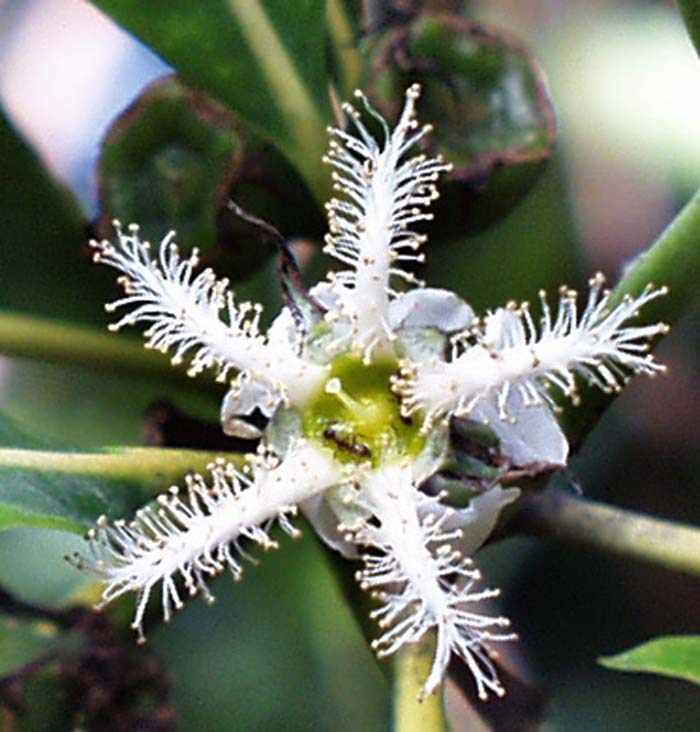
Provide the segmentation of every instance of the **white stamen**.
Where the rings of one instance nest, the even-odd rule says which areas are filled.
[[[474,677],[479,697],[485,700],[491,692],[501,697],[505,692],[498,679],[496,669],[490,657],[488,643],[515,640],[515,634],[499,631],[509,626],[508,619],[481,614],[473,605],[498,595],[496,590],[473,590],[481,575],[470,560],[453,549],[448,542],[461,538],[461,530],[446,527],[454,513],[443,509],[439,519],[430,507],[439,504],[439,498],[428,497],[419,490],[412,478],[410,465],[396,465],[382,468],[366,477],[359,500],[378,520],[378,525],[368,522],[355,532],[354,541],[371,549],[363,557],[366,566],[357,574],[361,587],[372,592],[384,604],[372,614],[386,632],[372,644],[380,657],[390,655],[406,644],[418,642],[427,631],[434,628],[437,634],[437,646],[432,669],[420,695],[421,699],[435,691],[443,678],[452,652],[463,658]]]
[[[249,544],[274,549],[269,527],[276,521],[288,535],[298,535],[292,521],[299,504],[325,542],[349,558],[365,552],[357,580],[382,603],[373,614],[383,631],[373,646],[385,656],[435,630],[437,639],[435,658],[421,697],[434,691],[444,677],[452,653],[461,658],[474,676],[478,695],[504,694],[489,645],[514,639],[505,618],[486,615],[482,604],[498,591],[477,589],[480,575],[470,558],[492,531],[502,508],[518,496],[517,489],[492,488],[471,499],[468,508],[454,509],[444,503],[445,493],[430,498],[417,486],[443,463],[448,431],[435,429],[418,456],[398,430],[389,388],[400,396],[403,415],[423,412],[425,433],[436,419],[467,414],[493,428],[504,462],[516,466],[565,464],[568,445],[550,409],[556,406],[546,389],[553,385],[575,400],[576,373],[606,391],[618,391],[630,373],[655,374],[663,369],[648,352],[650,339],[666,331],[665,325],[628,326],[639,309],[666,291],[652,288],[611,308],[601,275],[592,280],[587,305],[579,318],[574,291],[563,289],[555,319],[542,294],[543,320],[536,326],[527,304],[500,309],[478,322],[468,305],[444,290],[403,291],[400,281],[421,286],[407,266],[422,262],[425,236],[412,231],[412,224],[432,218],[426,209],[437,196],[435,181],[451,166],[422,154],[406,159],[408,151],[431,129],[417,124],[415,109],[420,87],[410,86],[401,117],[393,132],[359,91],[364,110],[384,131],[378,143],[350,104],[342,106],[353,131],[332,130],[328,160],[342,198],[330,201],[327,249],[344,267],[310,292],[325,312],[325,321],[304,329],[286,308],[264,336],[259,330],[261,305],[235,302],[226,282],[207,269],[196,274],[197,252],[182,260],[171,233],[163,239],[155,259],[133,224],[125,234],[116,221],[117,242],[93,242],[96,260],[118,269],[125,296],[106,307],[129,309],[111,328],[145,322],[147,347],[172,352],[174,363],[189,357],[191,375],[212,367],[224,381],[231,371],[239,374],[224,400],[221,417],[229,434],[260,439],[284,456],[281,460],[262,449],[242,470],[222,460],[210,467],[211,477],[189,476],[182,492],[175,488],[138,512],[132,524],[101,518],[87,536],[92,558],[75,563],[95,571],[105,583],[102,605],[130,591],[138,593],[134,626],[141,638],[148,599],[158,585],[165,620],[184,603],[180,595],[201,593],[211,602],[208,579],[227,568],[239,580]],[[367,373],[368,390],[354,392],[355,362],[343,385],[337,364],[360,357],[366,365],[379,356],[392,363],[402,357],[400,373],[389,378],[384,395],[375,391],[377,370]],[[241,419],[259,410],[272,420],[262,430]],[[443,359],[446,337],[459,331],[449,361]],[[376,435],[371,450],[363,441],[364,424]],[[319,445],[335,442],[333,451]]]
[[[145,333],[147,348],[173,353],[172,362],[178,364],[191,354],[188,374],[195,376],[208,367],[216,369],[219,381],[225,381],[230,370],[238,372],[243,382],[255,380],[265,387],[270,402],[267,411],[271,412],[277,402],[285,399],[298,404],[315,390],[325,374],[324,368],[298,357],[291,342],[288,348],[278,341],[274,345],[258,330],[262,306],[251,302],[236,303],[225,279],[217,279],[210,268],[195,274],[199,251],[193,250],[189,258],[182,260],[172,231],[162,240],[157,259],[152,259],[149,243],[139,239],[138,228],[132,225],[128,234],[124,232],[116,220],[117,242],[90,242],[95,251],[94,259],[124,273],[120,280],[126,296],[106,306],[109,312],[122,307],[131,308],[120,320],[109,327],[113,330],[143,322],[149,326]],[[227,323],[221,317],[222,312],[226,313]]]
[[[404,363],[401,376],[394,380],[394,388],[402,397],[403,410],[407,414],[420,410],[425,416],[425,430],[439,417],[447,414],[468,415],[480,401],[491,393],[496,395],[501,420],[512,419],[518,416],[507,414],[506,405],[511,390],[517,389],[526,406],[545,403],[556,409],[556,405],[547,388],[553,384],[574,401],[577,401],[575,374],[579,374],[591,384],[607,392],[619,391],[632,373],[657,374],[665,369],[649,352],[649,339],[668,331],[667,326],[661,323],[640,326],[624,325],[647,303],[665,294],[666,288],[647,288],[637,298],[627,297],[611,310],[609,306],[610,292],[603,289],[604,280],[601,274],[591,279],[587,305],[580,319],[577,314],[576,293],[562,288],[557,316],[554,320],[543,292],[541,296],[543,314],[539,332],[533,322],[527,302],[518,308],[512,305],[489,315],[479,329],[474,328],[457,339],[452,362],[444,362],[435,358],[424,363]]]
[[[78,559],[77,564],[88,567],[102,577],[106,583],[102,596],[103,605],[126,593],[138,592],[137,609],[132,626],[143,640],[143,620],[148,600],[154,587],[160,582],[163,616],[167,622],[183,604],[175,577],[180,574],[187,595],[203,594],[208,601],[213,600],[206,581],[228,567],[236,581],[242,577],[241,558],[250,558],[239,543],[246,539],[266,549],[276,548],[277,544],[270,538],[269,529],[274,519],[289,535],[296,536],[298,532],[289,521],[296,513],[296,505],[341,480],[340,471],[327,450],[299,441],[282,462],[263,452],[252,459],[252,477],[223,460],[211,465],[208,481],[198,474],[187,476],[185,496],[175,488],[158,498],[157,504],[141,509],[132,523],[116,522],[110,526],[103,518],[88,535],[92,559]]]
[[[382,147],[361,122],[359,113],[350,105],[344,105],[343,109],[355,130],[355,134],[336,129],[330,130],[333,137],[326,160],[334,169],[335,188],[345,195],[343,199],[332,199],[327,206],[330,232],[326,239],[326,251],[351,269],[334,274],[332,281],[343,285],[342,299],[347,316],[353,324],[353,342],[368,363],[374,350],[387,346],[394,336],[389,326],[389,300],[397,294],[390,284],[392,276],[420,286],[414,275],[397,265],[423,259],[414,253],[425,241],[425,237],[410,230],[411,224],[433,218],[424,209],[438,196],[435,182],[440,174],[451,169],[441,158],[428,158],[422,154],[401,162],[404,156],[431,128],[418,126],[415,114],[415,102],[420,92],[419,86],[415,84],[408,89],[402,115],[392,133],[362,93],[357,94],[368,113],[380,122],[386,136]]]

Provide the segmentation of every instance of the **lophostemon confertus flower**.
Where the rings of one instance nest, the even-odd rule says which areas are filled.
[[[356,579],[378,602],[373,614],[381,630],[373,646],[384,657],[434,631],[437,651],[421,696],[436,691],[454,654],[470,667],[480,698],[504,694],[493,660],[494,645],[514,639],[507,619],[488,612],[496,590],[485,588],[471,557],[492,532],[502,508],[517,499],[519,491],[491,481],[459,507],[429,479],[440,470],[451,447],[451,424],[467,419],[487,425],[497,440],[499,458],[513,468],[531,465],[564,466],[569,448],[555,417],[551,388],[576,399],[576,375],[604,390],[618,390],[631,373],[655,374],[663,369],[648,352],[650,339],[666,330],[664,325],[628,325],[644,305],[665,292],[651,287],[612,306],[601,275],[591,279],[587,302],[579,313],[576,293],[563,287],[555,313],[541,294],[541,319],[536,323],[527,304],[510,305],[477,319],[469,306],[453,293],[425,287],[412,273],[423,258],[424,235],[413,229],[431,218],[428,208],[437,195],[436,181],[451,166],[441,159],[411,152],[431,128],[417,124],[415,109],[419,86],[409,87],[402,113],[393,131],[360,92],[361,111],[345,103],[346,129],[332,129],[328,156],[338,197],[328,203],[329,230],[325,250],[344,266],[306,293],[298,289],[265,334],[259,330],[260,305],[236,302],[227,281],[197,267],[197,251],[183,259],[170,232],[153,254],[134,224],[124,231],[116,221],[116,241],[93,242],[96,260],[119,271],[125,295],[106,309],[125,313],[111,328],[143,323],[148,347],[171,353],[174,364],[187,359],[191,375],[211,368],[224,383],[234,377],[222,406],[222,428],[230,435],[261,438],[259,450],[241,467],[222,460],[210,466],[209,475],[189,475],[183,488],[173,487],[127,522],[98,519],[82,563],[104,580],[103,604],[131,591],[138,594],[133,625],[142,639],[144,614],[150,597],[158,593],[166,621],[187,595],[200,594],[209,599],[208,579],[227,569],[239,580],[251,546],[277,547],[269,532],[274,523],[295,536],[294,517],[301,510],[328,546],[361,563]],[[249,418],[257,409],[270,421],[262,431]],[[363,114],[381,131],[377,139],[364,125]]]

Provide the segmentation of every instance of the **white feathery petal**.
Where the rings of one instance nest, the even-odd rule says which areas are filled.
[[[452,543],[464,556],[473,556],[476,552],[487,540],[492,533],[497,523],[503,508],[517,500],[522,493],[518,487],[503,488],[498,484],[473,497],[466,508],[452,508],[439,501],[424,504],[421,509],[421,517],[433,512],[439,519],[446,511],[451,514],[445,519],[444,530],[458,529],[462,530],[463,536]]]
[[[491,394],[477,402],[469,414],[469,418],[481,422],[490,428],[499,440],[499,452],[507,458],[511,467],[525,467],[537,464],[553,466],[564,466],[567,462],[569,450],[568,442],[557,419],[548,406],[544,404],[526,406],[518,389],[510,391],[504,410],[511,418],[506,420],[501,419],[497,395]]]
[[[547,388],[554,385],[573,400],[577,400],[575,374],[606,392],[619,391],[632,373],[656,374],[666,369],[649,354],[650,339],[669,330],[664,323],[638,326],[625,324],[647,303],[667,293],[667,288],[648,287],[637,297],[626,296],[617,306],[610,307],[611,292],[603,289],[604,279],[600,274],[591,279],[589,297],[582,315],[578,315],[576,292],[562,287],[557,315],[553,318],[544,293],[540,293],[543,313],[539,329],[535,326],[527,303],[498,310],[488,316],[481,330],[473,330],[456,339],[453,360],[446,362],[434,358],[424,363],[404,362],[402,374],[393,384],[401,396],[405,414],[421,411],[425,416],[425,430],[436,419],[444,415],[468,415],[488,395],[495,397],[500,420],[516,419],[520,414],[509,414],[507,408],[512,390],[518,390],[523,407],[544,404],[557,408]]]
[[[337,501],[329,500],[331,491],[322,494],[316,494],[299,505],[300,509],[322,541],[333,550],[339,552],[344,558],[353,559],[358,559],[358,547],[352,540],[343,521],[351,510],[351,506],[347,506],[350,511],[337,512]],[[340,486],[331,490],[333,491],[346,489],[350,491],[354,490],[349,486]]]
[[[463,331],[470,327],[474,320],[474,313],[471,307],[453,292],[438,288],[425,287],[407,292],[390,303],[389,312],[389,321],[392,329],[432,328],[446,334],[450,334]]]
[[[116,221],[116,242],[93,242],[95,260],[118,270],[125,295],[106,308],[127,310],[111,329],[144,322],[147,347],[171,352],[174,364],[189,358],[191,375],[213,367],[222,381],[237,373],[220,411],[225,433],[264,440],[266,445],[241,469],[221,459],[209,467],[210,475],[190,475],[182,492],[176,487],[139,511],[132,522],[99,520],[88,536],[88,557],[78,556],[73,563],[98,575],[104,583],[101,605],[133,591],[137,596],[133,626],[141,640],[148,599],[158,592],[165,620],[183,605],[183,596],[201,593],[210,602],[209,579],[227,569],[240,580],[247,547],[276,548],[269,531],[275,522],[289,535],[298,535],[291,519],[300,508],[326,543],[348,558],[363,559],[357,581],[381,603],[372,614],[383,631],[373,645],[379,656],[386,656],[434,631],[437,641],[433,664],[419,699],[437,690],[455,653],[472,672],[479,698],[504,694],[493,659],[492,644],[516,639],[506,618],[487,614],[486,607],[499,591],[479,588],[480,574],[470,557],[492,533],[503,507],[517,499],[519,489],[496,486],[472,498],[467,508],[456,509],[443,504],[444,494],[429,496],[418,488],[442,463],[449,441],[447,416],[466,416],[487,424],[499,438],[501,451],[513,466],[566,463],[568,444],[551,410],[557,406],[547,390],[553,386],[575,400],[576,373],[605,391],[618,390],[631,373],[654,374],[663,370],[649,352],[649,340],[667,330],[665,325],[627,326],[643,306],[666,292],[652,287],[613,306],[601,275],[592,278],[587,304],[579,315],[575,292],[563,288],[555,318],[541,293],[543,317],[536,327],[527,304],[497,310],[478,322],[469,306],[451,292],[423,287],[411,272],[426,238],[414,226],[432,218],[427,209],[437,197],[436,180],[452,168],[440,158],[409,152],[432,128],[417,123],[415,105],[421,88],[410,86],[399,121],[393,131],[360,91],[362,110],[343,104],[349,130],[332,129],[328,156],[338,197],[327,203],[329,226],[325,249],[344,266],[310,291],[315,306],[307,327],[300,327],[298,313],[285,307],[265,335],[259,329],[261,305],[235,302],[226,279],[218,279],[209,268],[197,273],[198,251],[182,259],[171,231],[153,256],[134,224],[124,232]],[[396,402],[375,389],[383,364],[364,375],[356,371],[358,356],[368,365],[375,359],[404,359],[385,387],[400,396],[402,417],[422,412],[426,439],[417,456],[413,431],[405,438],[394,429]],[[339,428],[326,399],[314,402],[316,396],[336,394],[344,404],[355,403],[334,371],[348,367],[360,385],[355,416]],[[258,409],[272,419],[263,431],[243,419]],[[362,437],[364,427],[377,438],[371,454]],[[383,132],[377,140],[362,121],[362,115]],[[404,292],[398,281],[420,287]],[[449,360],[444,360],[450,337],[453,345]],[[340,441],[346,426],[351,438]]]
[[[201,592],[209,602],[213,600],[206,581],[228,567],[236,581],[242,577],[241,558],[252,559],[240,545],[245,539],[266,549],[277,547],[268,532],[274,520],[291,536],[299,535],[289,519],[296,514],[298,504],[341,479],[339,468],[328,451],[300,440],[282,461],[263,451],[252,457],[247,469],[241,470],[232,464],[221,460],[210,466],[210,476],[206,479],[198,474],[187,476],[185,492],[175,487],[159,497],[156,504],[141,509],[132,523],[117,521],[110,525],[102,516],[88,535],[90,557],[76,559],[78,566],[92,570],[106,583],[101,602],[102,606],[128,592],[138,593],[136,614],[132,626],[143,640],[143,618],[149,598],[154,588],[160,583],[163,614],[166,622],[183,604],[176,580],[178,575],[183,579],[186,593],[192,595]]]
[[[514,640],[516,636],[504,630],[510,625],[506,618],[490,616],[480,613],[478,603],[497,596],[498,590],[475,590],[480,574],[469,558],[464,556],[453,546],[463,538],[463,529],[448,526],[456,512],[441,505],[440,499],[427,496],[419,490],[412,476],[410,463],[389,465],[369,474],[363,482],[359,498],[373,514],[377,521],[366,522],[352,534],[355,541],[369,549],[363,556],[365,567],[357,573],[359,584],[383,604],[371,614],[385,631],[372,645],[380,657],[392,654],[404,645],[417,642],[432,628],[437,632],[437,644],[433,666],[420,695],[421,699],[436,690],[444,677],[451,655],[456,654],[465,662],[474,677],[479,697],[485,700],[491,692],[499,696],[505,694],[492,659],[493,653],[488,647],[489,643]]]
[[[259,331],[259,323],[262,306],[256,303],[236,303],[225,279],[218,279],[210,268],[195,273],[198,262],[198,250],[194,249],[188,258],[183,259],[174,240],[174,232],[170,232],[161,242],[157,258],[152,257],[149,243],[140,239],[137,225],[131,225],[126,234],[115,220],[117,241],[90,242],[95,250],[94,260],[121,271],[119,281],[125,291],[125,296],[105,307],[110,313],[120,308],[130,308],[117,322],[109,326],[112,331],[138,323],[147,323],[146,346],[164,353],[171,351],[173,364],[181,363],[189,353],[191,358],[188,373],[193,376],[208,368],[216,369],[220,381],[224,382],[231,370],[238,372],[241,389],[246,382],[256,381],[265,393],[260,405],[266,413],[271,413],[280,401],[287,400],[296,403],[305,399],[319,384],[325,373],[324,368],[306,361],[297,355],[294,344],[279,338],[272,341]]]
[[[415,113],[415,103],[421,88],[416,83],[406,91],[406,101],[398,124],[391,132],[384,119],[374,110],[361,92],[355,92],[366,110],[382,127],[385,139],[382,144],[371,135],[361,120],[359,112],[349,103],[342,107],[354,130],[350,131],[331,128],[330,149],[325,159],[333,168],[334,186],[344,197],[332,199],[327,205],[329,226],[325,250],[349,268],[328,276],[342,286],[343,315],[350,319],[353,329],[353,344],[368,362],[374,350],[385,345],[394,338],[389,321],[389,301],[397,294],[390,284],[393,276],[412,284],[418,282],[412,273],[406,270],[405,264],[423,261],[423,254],[418,252],[426,237],[411,230],[413,224],[433,218],[425,210],[438,195],[435,184],[440,174],[451,169],[440,157],[430,158],[423,154],[404,160],[406,154],[432,127],[418,125]]]

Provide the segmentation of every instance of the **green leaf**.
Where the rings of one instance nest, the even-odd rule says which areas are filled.
[[[259,133],[276,144],[297,167],[320,200],[325,199],[328,188],[327,175],[320,162],[326,143],[325,126],[331,118],[326,63],[325,1],[319,0],[216,0],[205,3],[193,3],[188,0],[156,0],[147,4],[137,0],[95,0],[95,4],[160,54],[191,85],[207,91],[236,112]]]
[[[170,369],[167,359],[160,354],[149,352],[136,338],[125,336],[116,336],[104,330],[0,311],[0,354],[7,356],[27,357],[43,361],[84,366],[93,369],[115,373],[121,372],[184,382],[186,375]]]
[[[598,659],[601,664],[607,668],[623,671],[650,673],[685,680],[700,685],[700,635],[693,636],[668,636],[656,638],[619,654]]]
[[[504,220],[475,236],[461,237],[432,247],[436,238],[430,229],[430,247],[427,253],[426,278],[431,284],[455,291],[467,300],[478,312],[503,305],[511,300],[532,300],[540,288],[555,293],[561,284],[577,285],[577,259],[576,244],[571,217],[567,204],[567,194],[559,166],[553,161],[540,178],[529,196]]]
[[[0,201],[0,250],[3,256],[0,271],[0,307],[54,316],[70,320],[85,320],[96,322],[103,318],[102,303],[111,286],[109,274],[93,266],[87,252],[86,219],[75,198],[46,171],[38,158],[0,111],[0,187],[2,194]]]
[[[700,3],[696,0],[676,0],[680,10],[688,32],[696,50],[700,52]]]
[[[128,516],[156,494],[181,478],[185,473],[202,469],[217,456],[209,452],[148,448],[126,448],[94,453],[75,453],[38,449],[38,441],[26,435],[5,417],[0,417],[0,444],[13,446],[0,448],[0,530],[23,526],[55,528],[79,532],[92,525],[99,515]]]
[[[313,529],[300,522],[304,537],[296,542],[275,532],[281,543],[280,551],[267,554],[258,567],[248,567],[242,583],[234,583],[229,576],[222,576],[211,584],[217,602],[211,607],[200,601],[190,601],[170,624],[161,624],[149,633],[149,642],[177,681],[174,689],[181,729],[226,732],[233,730],[332,730],[336,732],[388,732],[388,688],[369,648],[358,632],[347,605],[321,556],[320,542],[315,541]],[[414,687],[413,700],[419,690]]]
[[[429,141],[455,168],[440,185],[441,199],[436,203],[435,228],[438,236],[458,235],[477,230],[502,218],[530,189],[552,154],[556,137],[555,116],[539,65],[523,45],[508,34],[476,24],[460,16],[422,14],[407,24],[393,25],[381,36],[368,56],[373,72],[370,82],[370,97],[394,116],[403,98],[403,90],[412,82],[419,81],[423,87],[423,97],[419,105],[419,118],[436,124]]]
[[[361,82],[362,72],[362,60],[357,45],[357,40],[362,28],[360,14],[355,7],[349,8],[344,0],[326,0],[326,9],[328,32],[330,46],[333,76],[337,80],[339,93],[344,98],[348,98]]]

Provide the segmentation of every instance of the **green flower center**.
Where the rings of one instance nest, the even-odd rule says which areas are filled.
[[[344,462],[362,462],[371,461],[373,465],[378,465],[388,456],[415,456],[421,451],[425,441],[417,425],[401,416],[398,397],[391,390],[390,377],[398,371],[398,364],[394,359],[378,361],[368,366],[357,358],[344,356],[335,361],[324,387],[311,404],[304,416],[303,423],[304,432],[307,437],[320,441],[335,452],[338,459]]]

